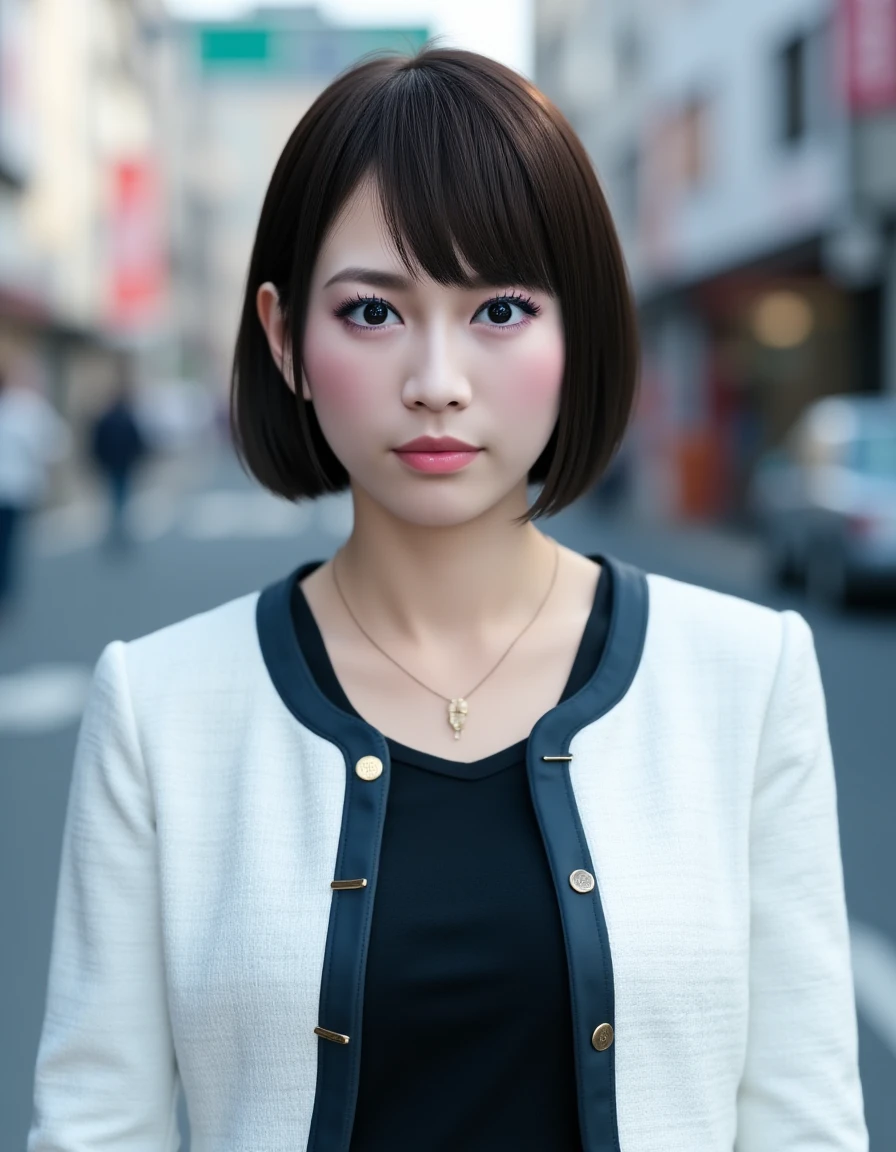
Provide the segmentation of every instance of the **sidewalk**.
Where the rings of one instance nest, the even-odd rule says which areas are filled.
[[[64,475],[57,476],[49,501],[32,519],[28,532],[38,553],[45,556],[56,555],[96,543],[104,536],[108,519],[108,496],[101,478],[86,460],[76,459],[67,463]],[[138,537],[145,541],[162,535],[174,520],[180,500],[187,493],[200,489],[211,474],[222,449],[216,442],[204,442],[179,451],[161,454],[152,458],[136,473],[131,501],[131,517]]]

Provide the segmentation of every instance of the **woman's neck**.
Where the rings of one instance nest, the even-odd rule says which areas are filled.
[[[494,630],[525,624],[539,606],[550,584],[555,563],[554,546],[533,524],[516,525],[512,521],[526,511],[525,497],[514,499],[463,525],[447,527],[420,526],[396,519],[363,495],[355,493],[355,524],[351,535],[335,560],[341,590],[361,623],[376,628],[377,634],[424,647],[450,638],[453,648],[467,636],[477,647]]]

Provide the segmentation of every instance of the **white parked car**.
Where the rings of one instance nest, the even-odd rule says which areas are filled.
[[[859,394],[826,397],[809,405],[790,432],[782,446],[765,454],[755,466],[748,500],[767,541],[770,573],[781,583],[805,582],[808,595],[832,605],[843,605],[857,593],[876,590],[896,598],[896,397]]]

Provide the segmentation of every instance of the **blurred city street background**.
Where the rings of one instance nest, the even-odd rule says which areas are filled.
[[[61,838],[75,737],[93,664],[109,639],[130,639],[269,583],[307,559],[330,556],[352,528],[347,495],[296,507],[264,493],[240,472],[226,434],[227,388],[240,296],[261,199],[278,153],[310,102],[336,73],[370,50],[415,51],[432,35],[500,58],[532,78],[565,112],[591,152],[617,221],[639,305],[644,355],[639,410],[623,450],[597,491],[542,527],[564,543],[807,616],[824,678],[835,764],[859,1017],[861,1066],[872,1152],[896,1150],[896,724],[896,0],[491,0],[405,0],[249,8],[231,0],[0,0],[0,542],[12,540],[8,595],[0,562],[0,1150],[24,1148],[44,999]],[[15,454],[30,437],[31,464]]]

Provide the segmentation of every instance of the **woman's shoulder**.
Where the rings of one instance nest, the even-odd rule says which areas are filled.
[[[214,654],[223,649],[229,649],[233,640],[255,631],[255,609],[260,593],[256,590],[175,621],[127,642],[128,653],[140,659],[168,658],[180,652],[207,652]]]
[[[646,575],[649,603],[648,632],[655,651],[687,653],[690,659],[740,666],[746,663],[767,668],[778,662],[787,617],[799,615],[791,610],[782,611],[743,597],[656,573],[650,573]]]
[[[746,597],[655,572],[645,572],[650,592],[651,603],[656,603],[662,611],[674,610],[678,614],[685,614],[688,618],[713,623],[747,624],[754,626],[774,627],[781,611]]]
[[[202,694],[214,694],[226,686],[245,684],[263,669],[255,624],[259,591],[253,591],[150,632],[122,644],[124,665],[130,689],[138,699],[189,696],[194,700]]]
[[[82,744],[86,748],[102,744],[114,749],[116,742],[107,736],[110,726],[119,733],[121,745],[138,748],[145,762],[161,772],[160,765],[181,763],[180,746],[186,738],[194,748],[208,747],[247,723],[248,717],[264,711],[266,677],[254,621],[259,594],[257,590],[130,640],[113,639],[106,644],[96,662],[82,720]]]

